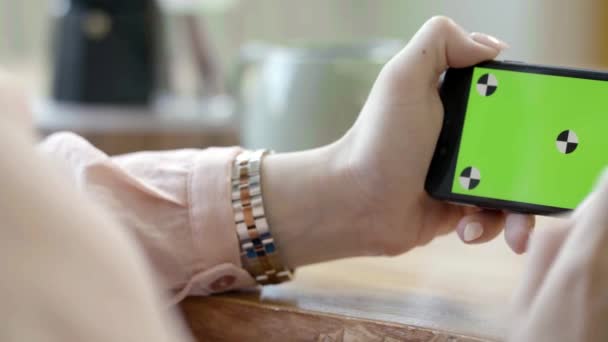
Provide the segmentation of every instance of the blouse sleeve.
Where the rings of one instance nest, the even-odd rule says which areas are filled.
[[[178,302],[187,295],[205,295],[255,285],[255,281],[241,266],[230,198],[230,173],[231,161],[240,150],[236,147],[224,148],[192,149],[158,152],[141,152],[112,157],[108,156],[77,135],[70,133],[58,133],[46,138],[39,147],[54,159],[60,159],[67,168],[66,172],[78,186],[113,214],[127,231],[136,238],[153,268],[159,275],[165,288],[173,292],[173,301]]]

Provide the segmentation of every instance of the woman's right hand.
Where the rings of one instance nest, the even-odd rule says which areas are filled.
[[[598,187],[570,217],[553,226],[538,229],[533,233],[529,251],[529,260],[523,281],[516,294],[509,341],[593,342],[608,341],[608,176],[606,173]]]

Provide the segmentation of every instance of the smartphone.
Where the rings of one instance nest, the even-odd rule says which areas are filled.
[[[490,61],[468,68],[447,70],[439,92],[445,111],[443,126],[427,176],[425,187],[432,198],[486,208],[545,215],[567,211],[576,208],[592,190],[598,178],[608,164],[608,72],[552,67],[513,62]]]

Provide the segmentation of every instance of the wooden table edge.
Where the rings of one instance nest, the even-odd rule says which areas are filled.
[[[200,341],[245,341],[333,341],[384,341],[388,342],[399,341],[471,342],[494,341],[483,337],[462,335],[461,333],[394,322],[389,322],[315,311],[292,307],[270,301],[256,301],[238,294],[225,294],[211,297],[188,297],[180,305],[186,320],[194,336]]]

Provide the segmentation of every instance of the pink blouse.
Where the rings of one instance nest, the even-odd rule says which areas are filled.
[[[205,295],[255,285],[255,280],[241,267],[231,205],[229,185],[231,162],[240,149],[236,147],[224,148],[194,149],[160,152],[141,152],[113,157],[108,156],[77,135],[70,133],[59,133],[51,136],[41,143],[40,148],[55,159],[63,160],[73,181],[116,216],[124,228],[138,240],[154,270],[158,272],[165,288],[173,291],[172,302],[178,302],[187,295]]]

